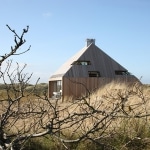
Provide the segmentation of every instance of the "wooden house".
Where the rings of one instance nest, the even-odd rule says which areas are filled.
[[[75,99],[89,92],[93,91],[102,86],[112,81],[113,80],[117,80],[120,82],[134,82],[138,80],[135,76],[130,74],[127,69],[122,66],[103,51],[95,45],[95,39],[87,39],[86,42],[86,46],[82,49],[65,63],[50,77],[49,82],[49,98],[56,97],[54,98],[59,98],[61,95],[62,101],[67,101],[67,99],[71,97]]]

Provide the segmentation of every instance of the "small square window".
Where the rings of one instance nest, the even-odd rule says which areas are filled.
[[[89,76],[90,77],[100,77],[100,72],[98,71],[90,71],[88,72]]]
[[[115,73],[115,75],[129,75],[131,74],[127,71],[123,70],[124,71],[120,70],[116,70]]]
[[[79,61],[75,61],[71,64],[74,65],[91,65],[91,62],[89,61],[81,60],[77,60]]]

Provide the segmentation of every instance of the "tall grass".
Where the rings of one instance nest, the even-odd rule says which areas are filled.
[[[78,143],[67,143],[66,145],[69,150],[150,150],[150,120],[149,116],[141,118],[115,118],[105,132],[102,138],[99,138],[94,141],[87,139],[82,141]],[[106,108],[106,106],[110,106],[118,100],[118,95],[121,94],[121,96],[128,97],[128,101],[126,103],[126,109],[130,114],[134,114],[140,112],[145,113],[145,111],[150,114],[150,85],[140,85],[136,90],[136,86],[130,86],[125,84],[117,83],[111,82],[113,83],[108,84],[102,88],[98,89],[94,94],[90,95],[90,104],[96,108],[103,100],[103,104],[100,109]],[[64,150],[66,149],[60,141],[49,135],[44,137],[36,138],[28,140],[25,145],[24,150]],[[64,131],[65,139],[72,139],[77,137],[75,133],[73,138],[71,135],[72,131],[71,129]],[[38,91],[40,93],[47,89],[47,85],[40,85]],[[134,112],[130,112],[128,109],[129,106],[133,107],[135,104]],[[87,127],[90,127],[92,124],[91,120],[88,120]],[[96,133],[90,136],[94,139],[95,135],[99,135],[100,130]],[[1,96],[6,94],[1,92]],[[67,104],[61,104],[61,106],[65,106]],[[39,89],[44,86],[43,90]],[[136,104],[140,104],[137,108]],[[75,108],[71,108],[72,111]],[[30,90],[30,86],[28,90]],[[80,132],[81,130],[77,131]]]

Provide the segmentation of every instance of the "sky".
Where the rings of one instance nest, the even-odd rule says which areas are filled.
[[[47,83],[50,77],[61,65],[85,46],[87,38],[92,38],[96,40],[95,44],[106,53],[139,79],[145,84],[150,84],[150,0],[0,0],[0,55],[10,52],[10,47],[14,45],[14,36],[6,26],[6,23],[19,34],[21,34],[23,29],[29,24],[29,31],[25,36],[26,42],[19,50],[20,52],[26,50],[31,45],[31,50],[22,55],[11,57],[14,63],[18,62],[20,65],[27,64],[25,71],[33,74],[31,82],[35,82],[40,77],[40,82],[43,83],[43,82]]]

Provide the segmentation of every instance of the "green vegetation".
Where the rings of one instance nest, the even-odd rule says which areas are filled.
[[[79,143],[68,143],[67,146],[70,150],[149,150],[150,148],[150,132],[149,128],[150,126],[148,121],[141,119],[123,119],[122,121],[121,119],[121,124],[118,126],[114,126],[114,128],[110,130],[108,134],[106,134],[111,136],[103,136],[103,138],[97,139],[96,142],[92,142],[91,140],[85,140]],[[55,140],[49,136],[44,137],[38,138],[37,138],[30,140],[27,142],[25,147],[24,150],[43,150],[65,150],[65,148],[59,141]]]
[[[35,88],[34,93],[36,93],[37,95],[43,95],[43,94],[48,92],[48,84],[47,83],[40,83],[36,85],[36,88],[35,88],[35,85],[29,84],[27,85],[27,87],[26,87],[26,92],[28,93],[28,92],[31,92]],[[8,86],[10,86],[10,88],[12,88],[11,85],[8,84],[6,85],[5,84],[2,84],[0,83],[0,95],[3,95],[4,96],[5,95],[6,96],[6,89],[8,89]],[[13,89],[12,89],[12,92],[13,92]],[[17,87],[18,85],[16,84]],[[13,85],[14,86],[14,85]]]
[[[63,149],[62,145],[56,140],[54,140],[49,136],[44,136],[46,137],[42,137],[33,139],[29,139],[29,142],[28,140],[26,144],[25,142],[25,145],[24,150],[56,150],[60,149],[59,150]]]
[[[39,95],[43,95],[46,91],[47,94],[48,90],[48,84],[46,83],[40,83],[36,85],[35,93]],[[32,90],[33,89],[35,85],[29,85],[26,89],[28,92]]]

